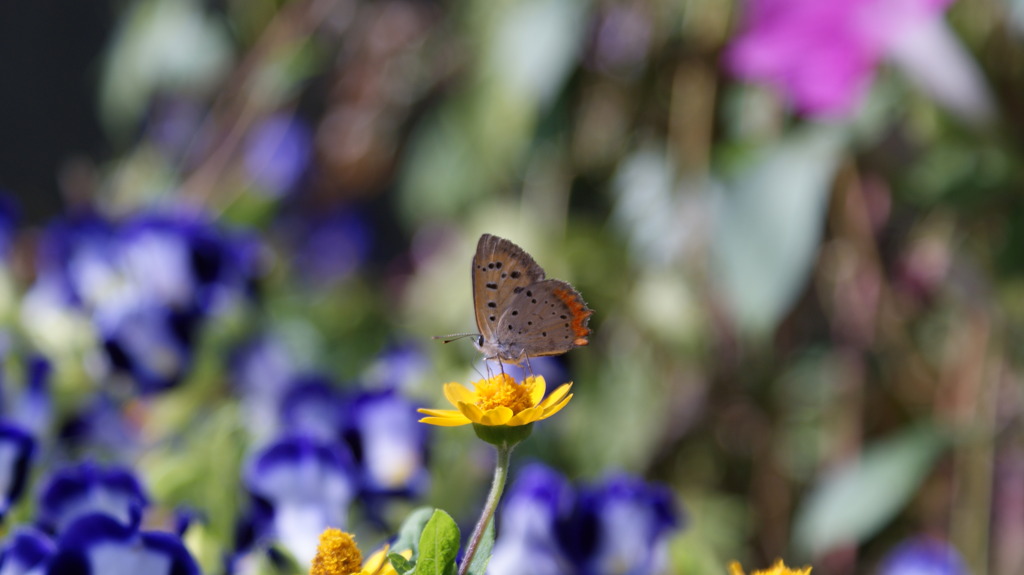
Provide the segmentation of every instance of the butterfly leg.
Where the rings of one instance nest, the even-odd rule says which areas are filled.
[[[490,376],[490,371],[489,366],[486,359],[483,362],[485,369],[487,373],[486,375],[474,364],[473,368],[477,375],[482,379],[488,379]]]
[[[531,376],[534,376],[535,374],[532,367],[529,356],[525,355],[522,357],[526,360],[527,367]]]

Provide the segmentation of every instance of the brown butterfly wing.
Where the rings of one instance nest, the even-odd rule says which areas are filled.
[[[516,294],[516,288],[523,288],[543,280],[545,276],[544,271],[527,252],[509,240],[488,234],[484,234],[479,239],[471,270],[473,299],[477,327],[485,342],[493,344],[496,340],[495,330],[502,313],[507,309],[508,304]]]
[[[590,332],[588,324],[592,312],[578,291],[565,281],[550,279],[526,286],[509,301],[508,308],[498,321],[496,332],[500,359],[517,363],[525,357],[531,357],[562,354],[576,347],[587,345]]]

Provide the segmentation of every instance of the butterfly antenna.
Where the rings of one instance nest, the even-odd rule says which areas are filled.
[[[443,343],[447,344],[447,343],[468,337],[478,337],[481,335],[477,333],[459,333],[455,334],[451,334],[445,335],[433,336],[432,339],[437,340],[444,340]]]

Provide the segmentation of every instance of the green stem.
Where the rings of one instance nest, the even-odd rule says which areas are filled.
[[[508,473],[510,458],[513,446],[506,444],[496,446],[497,452],[497,461],[492,485],[480,517],[469,540],[463,560],[458,571],[458,575],[466,575],[483,537],[488,524],[492,519],[503,492]]]

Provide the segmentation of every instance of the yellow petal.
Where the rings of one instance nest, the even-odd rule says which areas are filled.
[[[530,395],[531,405],[536,406],[544,396],[546,389],[546,382],[543,376],[532,376],[524,379],[524,384],[533,386],[530,389]]]
[[[570,394],[561,401],[552,407],[545,408],[543,416],[539,419],[545,419],[555,414],[563,408],[569,401],[574,395]]]
[[[482,410],[478,406],[473,403],[463,402],[459,401],[456,405],[460,412],[469,420],[476,423],[480,423],[484,415]]]
[[[426,417],[420,419],[419,422],[432,425],[447,427],[451,427],[465,425],[472,422],[464,417],[459,418],[439,417]]]
[[[517,426],[529,424],[542,418],[544,411],[542,407],[536,406],[522,411],[511,418],[506,424],[510,426]]]
[[[484,413],[482,419],[478,422],[489,426],[504,425],[513,417],[513,413],[510,408],[503,406],[499,406]]]
[[[558,402],[567,394],[573,384],[570,382],[560,386],[555,390],[546,398],[540,404],[540,406],[546,409]]]
[[[470,403],[473,403],[476,399],[475,393],[459,383],[446,383],[443,387],[444,394],[447,400],[453,405],[457,405],[459,401]]]
[[[364,563],[362,568],[363,572],[374,574],[378,572],[384,564],[386,560],[388,549],[389,551],[389,545],[385,544],[384,547],[374,552]]]
[[[463,417],[460,411],[454,410],[431,409],[425,408],[419,408],[417,411],[420,413],[431,416],[440,417]]]

